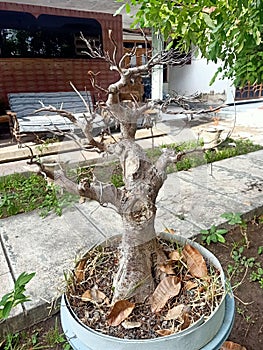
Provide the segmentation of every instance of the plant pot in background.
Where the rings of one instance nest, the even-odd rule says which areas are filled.
[[[224,130],[223,128],[215,127],[211,127],[202,131],[201,135],[203,140],[204,144],[203,148],[206,150],[215,148],[220,144],[221,140],[221,135]]]
[[[74,350],[100,350],[104,349],[111,350],[199,350],[218,350],[227,338],[233,326],[235,307],[233,298],[230,287],[226,283],[222,268],[216,257],[209,251],[197,243],[176,235],[172,235],[168,233],[162,233],[160,237],[170,241],[176,241],[182,245],[188,244],[198,249],[205,259],[219,271],[222,284],[224,286],[225,292],[220,303],[205,322],[201,319],[186,329],[177,333],[170,335],[153,339],[123,339],[103,334],[83,324],[75,314],[68,303],[66,295],[62,295],[61,308],[61,321],[63,330],[69,342]]]

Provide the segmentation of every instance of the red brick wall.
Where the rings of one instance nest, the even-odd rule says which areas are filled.
[[[66,91],[71,91],[72,89],[69,84],[70,80],[80,90],[84,90],[85,87],[96,95],[92,88],[89,80],[88,71],[99,72],[98,79],[98,83],[105,87],[116,79],[116,73],[109,71],[108,66],[102,59],[72,59],[14,58],[0,58],[0,100],[7,104],[7,93],[14,92],[43,92]],[[61,9],[48,7],[0,2],[0,10],[22,11],[31,13],[37,17],[41,14],[46,14],[64,16],[92,18],[97,20],[101,24],[103,39],[103,47],[105,51],[112,52],[113,49],[108,37],[108,30],[111,29],[115,39],[121,49],[119,55],[122,51],[122,23],[121,16],[114,17],[109,14],[74,10]]]

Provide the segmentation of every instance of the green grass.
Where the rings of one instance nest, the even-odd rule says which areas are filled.
[[[57,215],[61,215],[64,206],[74,201],[76,197],[66,192],[62,192],[56,185],[47,183],[43,177],[36,174],[27,175],[19,174],[14,174],[6,176],[0,178],[0,218],[3,218],[21,213],[29,212],[35,209],[39,209],[41,216],[46,216],[49,212],[54,211]]]
[[[29,212],[36,209],[40,209],[40,215],[45,216],[52,211],[61,216],[63,207],[76,200],[76,196],[64,192],[53,184],[48,184],[43,177],[36,174],[27,175],[17,174],[0,177],[0,218],[11,216],[20,213]],[[148,156],[153,163],[161,154],[164,147],[175,149],[177,151],[196,150],[177,163],[168,167],[167,171],[168,173],[185,170],[201,165],[244,154],[262,149],[262,147],[254,144],[248,140],[235,140],[229,139],[219,146],[217,151],[212,150],[204,152],[202,150],[202,142],[190,142],[179,144],[164,145],[156,149],[147,151]],[[124,186],[120,166],[116,163],[114,165],[99,167],[99,171],[105,178],[98,178],[102,181],[110,181],[117,187]],[[76,170],[72,170],[71,176],[77,181],[84,177],[90,177],[92,180],[92,171],[96,172],[96,168],[88,167],[84,167]],[[234,142],[236,147],[229,147],[229,142]]]
[[[60,329],[58,325],[57,318],[55,324],[50,326],[49,330],[45,330],[42,328],[38,328],[38,324],[34,330],[25,330],[15,334],[10,333],[2,340],[0,340],[0,350],[33,350],[48,349],[46,350],[55,349],[72,350],[72,348],[66,339],[64,335]]]
[[[211,163],[225,159],[252,152],[262,149],[262,146],[255,144],[249,140],[239,140],[227,139],[215,150],[209,150],[203,153],[202,146],[202,141],[194,142],[186,142],[179,145],[178,144],[164,145],[158,149],[148,151],[148,155],[150,159],[154,161],[157,157],[161,155],[161,148],[170,148],[179,151],[195,150],[196,151],[186,156],[180,161],[173,165],[169,166],[167,172],[170,173],[177,171],[188,170],[191,168],[206,164]],[[229,146],[229,142],[235,144],[235,147]]]

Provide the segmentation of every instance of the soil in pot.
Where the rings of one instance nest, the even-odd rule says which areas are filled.
[[[220,272],[210,262],[205,260],[197,249],[188,244],[181,246],[176,242],[170,243],[163,239],[157,239],[167,258],[156,266],[155,272],[157,288],[145,304],[135,304],[131,298],[128,303],[125,301],[119,302],[117,309],[111,302],[113,294],[112,280],[118,264],[119,256],[118,245],[98,246],[88,252],[84,258],[78,262],[72,276],[72,282],[68,287],[67,296],[70,306],[80,321],[89,327],[104,334],[119,338],[136,339],[151,339],[176,333],[186,329],[202,319],[206,320],[219,305],[225,293],[224,285]]]

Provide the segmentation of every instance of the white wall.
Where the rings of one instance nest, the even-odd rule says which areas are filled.
[[[216,94],[226,93],[226,103],[234,102],[235,89],[230,80],[226,79],[222,80],[222,79],[217,78],[214,84],[210,86],[209,84],[218,66],[213,63],[209,63],[204,59],[196,57],[198,58],[192,58],[191,64],[180,67],[169,67],[169,75],[168,92],[175,91],[180,94],[185,95],[189,95],[197,92],[200,93],[208,93],[213,92]]]

